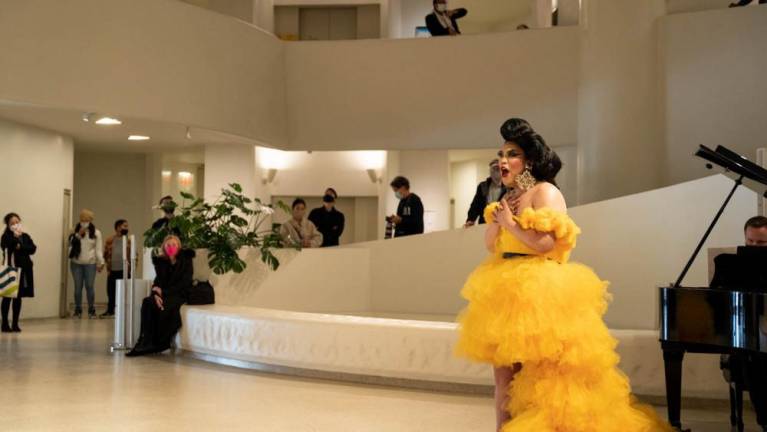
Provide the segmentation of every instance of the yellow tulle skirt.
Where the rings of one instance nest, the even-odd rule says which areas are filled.
[[[460,317],[460,334],[457,350],[460,355],[499,367],[521,364],[522,368],[511,383],[509,411],[513,419],[503,427],[503,432],[627,432],[672,431],[670,427],[656,416],[652,408],[636,403],[631,395],[628,379],[617,367],[619,358],[615,351],[617,342],[610,334],[602,319],[608,303],[607,285],[588,267],[575,263],[562,264],[542,257],[521,257],[510,259],[494,256],[486,261],[471,274],[462,292],[470,304]]]

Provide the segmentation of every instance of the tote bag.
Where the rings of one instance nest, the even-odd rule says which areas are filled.
[[[10,265],[11,257],[14,254],[10,254],[7,259],[8,265],[6,265],[5,252],[3,252],[3,261],[0,265],[0,297],[16,298],[18,295],[19,287],[21,276],[21,270]]]

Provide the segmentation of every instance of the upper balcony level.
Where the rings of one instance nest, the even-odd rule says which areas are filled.
[[[281,39],[288,41],[381,39],[429,37],[425,16],[434,12],[433,0],[191,0],[179,0],[253,24],[273,33]],[[461,34],[467,35],[506,32],[522,29],[546,28],[556,26],[572,26],[578,24],[581,0],[448,0],[447,10],[467,9],[468,14],[457,21]]]

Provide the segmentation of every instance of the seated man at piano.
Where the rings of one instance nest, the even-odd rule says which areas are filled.
[[[737,254],[720,254],[715,259],[715,273],[711,283],[711,288],[728,289],[739,291],[748,291],[767,292],[767,217],[756,216],[749,219],[744,226],[745,246],[738,247]],[[740,352],[722,355],[722,367],[726,379],[731,383],[731,393],[737,380],[739,389],[748,389],[756,412],[757,423],[767,432],[767,355]],[[756,327],[761,331],[760,339],[766,342],[765,316],[762,312]],[[764,311],[764,303],[758,308]],[[742,399],[737,395],[738,405]]]

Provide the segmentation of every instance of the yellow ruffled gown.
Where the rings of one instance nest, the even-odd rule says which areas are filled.
[[[657,417],[651,407],[638,404],[631,395],[628,379],[617,367],[620,358],[615,351],[617,342],[610,334],[602,319],[609,300],[607,285],[587,266],[567,262],[580,230],[566,214],[547,208],[526,209],[516,219],[521,228],[553,233],[556,240],[554,249],[543,256],[539,256],[502,227],[496,243],[496,252],[472,273],[462,291],[469,304],[460,317],[460,334],[457,350],[460,355],[499,367],[522,363],[522,368],[511,383],[509,410],[513,418],[503,426],[503,432],[631,432],[672,431],[671,427]],[[485,220],[492,221],[496,203],[485,209]],[[530,255],[508,259],[503,258],[504,251]]]

